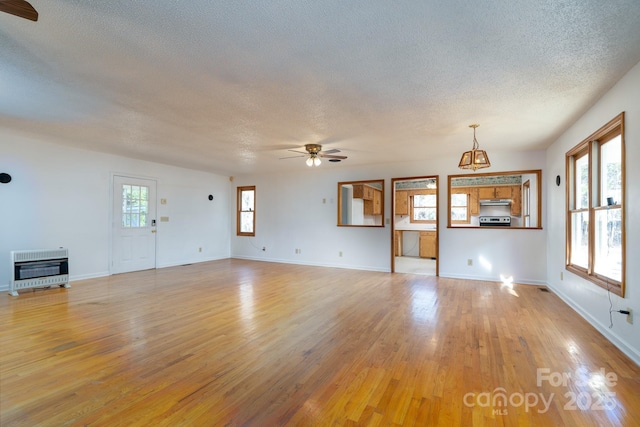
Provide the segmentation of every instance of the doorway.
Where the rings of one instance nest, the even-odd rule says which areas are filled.
[[[156,180],[114,175],[112,189],[112,222],[111,243],[112,251],[111,274],[151,269],[156,267]]]
[[[396,272],[436,276],[440,273],[438,269],[439,213],[438,205],[439,195],[438,176],[422,176],[418,177],[393,178],[391,182],[392,186],[392,236],[391,271]]]

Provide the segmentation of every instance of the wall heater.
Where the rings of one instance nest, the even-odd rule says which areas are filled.
[[[10,285],[9,294],[13,296],[18,296],[18,290],[21,289],[39,287],[48,287],[54,285],[58,285],[69,289],[68,249],[62,248],[57,249],[43,250],[29,250],[11,251],[11,269],[12,279]]]

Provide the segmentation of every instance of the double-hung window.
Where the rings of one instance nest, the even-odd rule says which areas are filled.
[[[237,187],[237,236],[255,236],[255,205],[256,187],[254,186]]]
[[[567,181],[567,205],[566,268],[586,279],[619,295],[624,297],[625,251],[624,204],[624,113],[622,113],[572,149],[566,155]]]
[[[411,197],[412,213],[410,217],[410,223],[436,223],[437,203],[437,198],[434,190],[425,192],[422,194],[415,194]]]
[[[451,224],[470,224],[470,209],[469,202],[470,196],[466,190],[463,191],[461,190],[452,189],[450,204],[451,208]]]

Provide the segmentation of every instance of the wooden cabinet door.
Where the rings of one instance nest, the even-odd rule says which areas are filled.
[[[408,202],[409,200],[407,191],[395,191],[395,215],[409,215],[409,206]]]
[[[382,192],[378,190],[374,190],[373,195],[373,214],[376,215],[381,215],[382,213]]]
[[[512,186],[498,186],[500,187],[495,187],[495,198],[502,199],[511,199],[512,197]]]
[[[419,256],[423,258],[435,258],[436,256],[437,239],[435,231],[421,231],[419,239]]]
[[[491,199],[495,198],[495,187],[479,187],[479,199]]]
[[[362,199],[364,198],[364,192],[365,186],[362,184],[354,184],[353,187],[353,198],[357,198]]]
[[[522,207],[521,186],[512,186],[512,193],[511,200],[512,198],[511,208],[510,212],[511,216],[522,216]]]
[[[402,256],[402,231],[400,230],[395,230],[394,233],[394,255],[397,256]]]
[[[478,188],[469,188],[469,205],[470,215],[475,216],[479,215],[480,214],[479,193]]]

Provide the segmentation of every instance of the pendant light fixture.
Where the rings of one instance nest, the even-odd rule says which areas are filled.
[[[479,149],[479,145],[476,139],[476,128],[480,126],[479,124],[473,124],[468,126],[474,129],[473,145],[472,150],[464,152],[459,163],[459,169],[471,169],[474,171],[481,168],[486,168],[491,166],[489,159],[485,151]]]

